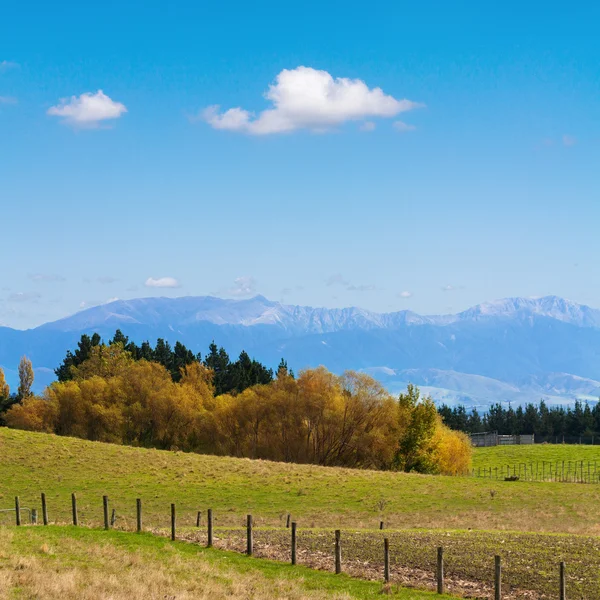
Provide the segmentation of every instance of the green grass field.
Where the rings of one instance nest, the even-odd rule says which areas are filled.
[[[537,445],[527,445],[501,446],[485,448],[478,448],[474,450],[473,471],[476,476],[502,480],[506,475],[516,475],[523,479],[531,481],[549,481],[582,482],[591,483],[596,485],[600,484],[600,446],[549,444],[539,444]]]
[[[600,445],[593,445],[534,444],[536,445],[524,445],[500,446],[485,448],[478,448],[474,450],[473,459],[473,468],[499,468],[520,463],[553,462],[571,461],[573,463],[582,461],[592,463],[596,460],[600,467]]]
[[[107,494],[117,515],[116,528],[132,530],[135,526],[135,498],[143,499],[144,527],[159,533],[168,531],[171,502],[177,506],[178,537],[203,542],[206,531],[194,527],[197,511],[212,508],[215,514],[217,547],[240,550],[243,545],[243,524],[247,513],[253,514],[256,525],[257,556],[286,559],[290,532],[283,527],[289,511],[299,526],[299,555],[301,564],[331,569],[334,528],[342,528],[345,571],[376,579],[381,579],[382,533],[376,529],[383,518],[391,545],[393,580],[430,588],[437,545],[445,546],[450,591],[486,593],[492,580],[494,553],[502,555],[507,589],[530,590],[529,598],[552,597],[556,589],[558,561],[567,561],[569,598],[600,598],[600,527],[600,485],[492,481],[468,477],[448,477],[316,467],[140,449],[0,428],[0,508],[11,508],[18,494],[23,507],[40,508],[39,492],[46,492],[50,521],[69,523],[71,516],[71,492],[77,492],[80,524],[99,527],[102,519],[102,494]],[[15,513],[0,513],[0,522],[11,524]]]
[[[600,532],[600,486],[558,485],[553,483],[493,482],[465,477],[446,477],[298,465],[141,449],[0,428],[0,508],[12,508],[15,495],[20,495],[23,507],[40,507],[40,492],[46,492],[51,520],[69,522],[71,507],[70,492],[77,492],[81,523],[99,526],[102,518],[102,495],[107,494],[123,527],[133,527],[135,520],[135,498],[143,498],[144,518],[148,526],[157,527],[168,524],[170,503],[176,503],[181,523],[194,523],[197,510],[214,509],[217,524],[241,525],[247,513],[253,513],[260,526],[280,526],[288,512],[292,513],[302,527],[328,527],[376,528],[382,518],[389,527],[507,530],[595,534]],[[0,513],[0,522],[10,519]]]
[[[102,597],[117,600],[177,599],[184,600],[203,598],[277,599],[294,600],[364,599],[381,597],[382,592],[400,600],[426,600],[434,596],[430,593],[355,579],[345,575],[338,576],[304,567],[295,567],[279,562],[249,558],[234,552],[203,548],[184,542],[173,542],[157,536],[113,531],[107,532],[82,528],[49,526],[45,527],[0,528],[0,599],[73,600],[95,600]]]

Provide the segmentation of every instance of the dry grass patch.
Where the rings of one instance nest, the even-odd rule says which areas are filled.
[[[375,598],[383,591],[383,585],[335,576],[258,560],[216,550],[207,551],[183,542],[171,542],[154,536],[71,528],[23,527],[15,530],[0,529],[0,600],[41,600],[198,600],[219,599],[351,600],[355,598]],[[391,587],[388,593],[402,600],[425,600],[430,595]]]

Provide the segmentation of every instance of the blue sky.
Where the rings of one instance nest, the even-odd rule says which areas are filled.
[[[555,294],[600,307],[597,258],[600,254],[600,180],[597,173],[600,150],[600,48],[596,28],[600,15],[597,3],[505,3],[455,2],[387,3],[319,2],[197,3],[145,2],[93,4],[24,2],[5,5],[0,22],[0,229],[2,237],[0,323],[22,329],[115,298],[217,294],[236,298],[257,293],[290,303],[332,306],[356,305],[380,311],[410,309],[425,313],[456,311],[478,302],[506,296]]]

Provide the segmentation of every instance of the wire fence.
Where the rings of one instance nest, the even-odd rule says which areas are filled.
[[[406,545],[403,541],[404,533],[385,530],[384,523],[380,523],[378,535],[368,531],[317,530],[308,533],[314,543],[312,548],[299,548],[300,529],[288,514],[285,530],[258,529],[251,513],[246,516],[244,528],[239,527],[233,532],[238,541],[224,545],[227,530],[215,530],[213,510],[195,514],[196,530],[203,529],[201,539],[190,535],[190,526],[180,528],[179,521],[181,514],[174,502],[164,516],[170,527],[155,528],[145,525],[143,515],[143,502],[138,497],[135,508],[135,528],[128,529],[131,535],[144,532],[169,537],[173,541],[189,541],[212,547],[218,543],[219,548],[238,551],[250,556],[266,557],[289,561],[291,565],[302,564],[314,568],[331,570],[338,574],[345,572],[355,576],[390,583],[395,579],[397,583],[405,583],[407,570],[416,570],[420,583],[417,587],[433,589],[439,594],[459,592],[463,596],[465,591],[480,598],[509,599],[534,596],[522,596],[520,590],[505,575],[505,565],[510,573],[514,557],[503,545],[497,554],[466,551],[468,568],[479,562],[480,569],[476,581],[465,581],[462,572],[464,560],[456,560],[462,552],[447,539],[429,550],[420,544],[423,555],[404,558],[404,566],[398,562]],[[588,595],[577,595],[584,579],[581,575],[575,572],[568,578],[563,553],[557,551],[552,553],[546,566],[546,580],[540,584],[551,596],[566,600],[567,583],[573,587],[573,597],[592,597]],[[108,496],[103,496],[101,506],[103,530],[111,530],[115,525],[114,510]],[[366,547],[372,547],[373,560],[347,561],[346,556],[342,560],[342,550],[352,553],[359,547],[363,552]],[[81,526],[77,495],[72,493],[70,506],[72,526]],[[41,494],[40,525],[49,525],[49,509],[45,494]],[[21,506],[19,497],[15,497],[14,517],[17,527],[26,524],[21,519]],[[32,508],[29,518],[32,525],[38,525],[38,512]],[[531,588],[531,567],[526,567],[527,574],[525,580]],[[260,534],[266,536],[266,543],[260,544]],[[457,573],[448,575],[446,566]],[[597,598],[596,592],[596,585],[592,596]],[[319,537],[326,543],[319,543]],[[262,546],[263,552],[256,552]],[[279,554],[272,553],[279,548]]]
[[[598,461],[563,461],[550,461],[522,462],[492,467],[480,467],[473,469],[471,475],[475,477],[497,480],[515,480],[597,484],[600,480],[600,471]]]

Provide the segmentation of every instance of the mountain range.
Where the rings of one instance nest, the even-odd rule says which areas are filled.
[[[509,298],[481,304],[454,315],[423,316],[410,311],[377,313],[357,308],[331,309],[289,305],[271,301],[261,296],[238,300],[210,297],[148,298],[116,301],[79,312],[71,316],[25,331],[0,326],[0,362],[11,385],[16,387],[18,361],[22,355],[30,356],[36,368],[36,390],[40,389],[53,380],[53,369],[62,361],[67,349],[74,348],[82,333],[96,332],[108,340],[118,328],[138,343],[161,337],[173,343],[178,340],[196,352],[204,353],[212,339],[235,357],[243,348],[254,358],[274,367],[283,356],[294,370],[322,364],[335,372],[352,369],[365,371],[377,378],[392,392],[397,392],[412,381],[439,401],[485,407],[494,402],[511,402],[519,404],[544,398],[550,403],[568,404],[580,399],[597,401],[600,394],[600,310],[553,296],[538,298]]]

